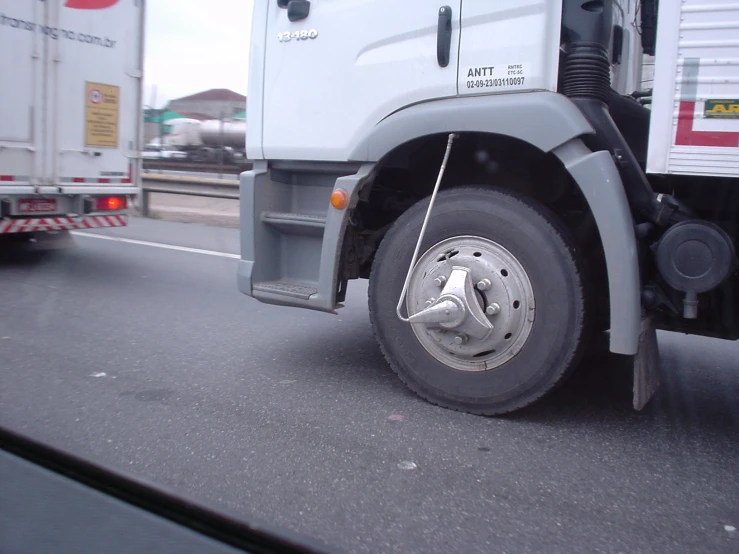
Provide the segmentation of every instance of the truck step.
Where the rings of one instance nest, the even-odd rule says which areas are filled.
[[[326,216],[306,214],[282,212],[263,212],[261,218],[263,222],[286,234],[293,234],[322,237],[326,222]]]
[[[267,281],[269,282],[254,283],[253,290],[265,293],[293,297],[306,300],[318,292],[318,288],[315,286],[289,282],[283,281]]]

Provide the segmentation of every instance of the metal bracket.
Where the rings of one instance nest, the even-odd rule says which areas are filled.
[[[450,154],[453,142],[458,135],[454,133],[449,134],[446,149],[437,179],[421,229],[406,277],[398,304],[396,308],[396,313],[399,319],[404,322],[410,322],[410,319],[402,316],[401,309],[406,296],[409,283],[411,276],[416,264],[421,244],[425,234],[427,226],[446,167]]]
[[[436,327],[456,330],[479,340],[486,340],[493,331],[493,327],[475,298],[475,294],[468,268],[455,266],[438,299],[423,310],[409,317],[410,324],[424,324],[428,327]]]

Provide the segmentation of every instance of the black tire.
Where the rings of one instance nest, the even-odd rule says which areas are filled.
[[[384,237],[374,259],[369,287],[369,306],[373,330],[385,357],[394,371],[417,394],[434,404],[456,410],[484,415],[502,414],[527,406],[543,396],[568,375],[581,356],[586,313],[585,287],[581,263],[566,229],[554,214],[531,199],[503,190],[479,187],[461,187],[439,193],[420,252],[447,238],[463,235],[474,235],[495,241],[516,257],[528,274],[536,301],[536,313],[533,326],[523,347],[514,357],[492,370],[480,371],[460,371],[439,361],[419,343],[409,324],[398,319],[396,307],[429,200],[419,202],[402,215]]]

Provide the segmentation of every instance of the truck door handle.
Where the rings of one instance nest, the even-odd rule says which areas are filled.
[[[448,66],[450,59],[450,53],[452,30],[452,10],[450,6],[443,6],[439,9],[438,18],[437,41],[437,59],[439,66],[444,67]]]

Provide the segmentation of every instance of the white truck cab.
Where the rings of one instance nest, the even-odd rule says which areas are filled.
[[[544,395],[572,371],[593,334],[608,330],[611,352],[635,357],[635,408],[643,407],[656,387],[658,358],[654,328],[739,339],[739,310],[735,247],[739,232],[739,96],[739,48],[732,34],[739,17],[736,3],[698,0],[659,3],[655,0],[470,0],[434,4],[423,0],[272,0],[255,4],[250,58],[247,153],[255,168],[241,176],[242,259],[238,271],[239,290],[263,302],[332,312],[341,307],[349,280],[369,277],[369,305],[374,332],[391,367],[410,388],[435,404],[472,413],[498,414],[524,407]],[[655,55],[653,90],[641,88],[644,54]]]

